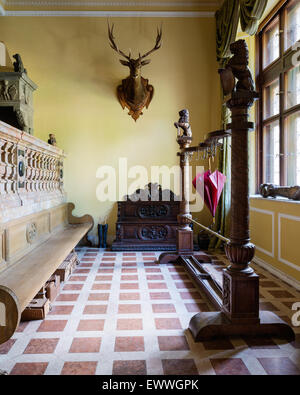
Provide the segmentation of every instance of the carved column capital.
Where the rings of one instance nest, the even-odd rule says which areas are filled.
[[[255,244],[249,243],[242,245],[231,243],[231,242],[225,245],[225,251],[227,257],[231,263],[230,267],[227,269],[234,271],[236,270],[245,272],[246,273],[251,273],[254,271],[249,267],[249,263],[250,263],[254,257],[255,253]]]

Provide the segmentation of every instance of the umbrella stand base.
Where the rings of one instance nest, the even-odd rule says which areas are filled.
[[[295,339],[295,335],[291,327],[272,312],[262,311],[260,314],[260,322],[255,324],[241,324],[233,323],[221,312],[207,312],[199,313],[192,317],[189,324],[189,329],[193,337],[195,342],[199,342],[217,338],[223,338],[227,336],[264,337],[274,337],[286,339],[287,341],[291,341]]]
[[[185,254],[181,253],[177,253],[167,252],[160,254],[158,261],[159,264],[172,264],[170,263],[177,264],[183,264],[183,260],[180,258],[189,258],[192,256],[196,258],[199,262],[205,263],[209,263],[211,262],[211,258],[205,253],[200,251],[193,251],[195,252],[190,252]]]

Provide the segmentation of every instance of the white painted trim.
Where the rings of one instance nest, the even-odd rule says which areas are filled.
[[[163,2],[155,1],[139,1],[141,2],[133,1],[122,2],[114,1],[99,1],[95,0],[89,1],[76,1],[72,0],[68,1],[52,1],[42,0],[38,1],[12,0],[5,0],[7,5],[11,7],[18,6],[43,7],[64,7],[68,6],[75,7],[137,7],[167,7],[165,6],[174,7],[185,7],[183,8],[192,7],[220,7],[220,1],[208,2],[210,1],[204,2],[177,2],[161,1]]]
[[[281,218],[284,218],[296,221],[300,221],[300,217],[279,213],[278,216],[278,260],[287,265],[298,271],[300,271],[300,266],[296,265],[293,263],[281,257]]]
[[[0,16],[5,16],[6,14],[6,12],[2,5],[0,3]]]
[[[258,212],[261,213],[269,215],[271,215],[272,219],[272,252],[269,251],[261,247],[256,244],[256,246],[257,250],[262,252],[267,255],[273,258],[274,258],[275,254],[275,213],[272,211],[261,209],[253,207],[250,207],[250,211]]]
[[[19,16],[24,17],[28,16],[49,17],[113,17],[129,17],[168,18],[214,18],[214,12],[205,12],[197,11],[193,12],[183,11],[140,11],[45,11],[12,11],[8,10],[5,12],[5,16]]]
[[[270,198],[272,197],[266,198],[264,198],[260,195],[250,195],[250,202],[252,198],[253,199],[256,200],[261,200],[267,202],[269,202],[274,203],[272,202],[279,203],[296,204],[300,204],[300,201],[298,201],[282,197]]]
[[[262,258],[254,257],[253,262],[260,266],[277,277],[291,286],[297,290],[300,291],[300,282],[278,269],[261,259]]]

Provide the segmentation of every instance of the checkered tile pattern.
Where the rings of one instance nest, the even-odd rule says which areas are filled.
[[[11,340],[0,346],[0,368],[11,374],[58,375],[82,374],[95,375],[130,375],[231,374],[257,374],[261,375],[274,374],[300,374],[300,328],[294,328],[297,335],[296,342],[288,343],[275,338],[263,339],[249,339],[233,338],[195,343],[187,329],[191,317],[197,312],[214,310],[194,283],[183,267],[171,265],[158,265],[155,261],[159,253],[112,253],[104,250],[81,248],[78,252],[81,263],[63,286],[60,294],[52,306],[52,310],[44,321],[22,322]],[[262,269],[254,267],[261,277],[260,300],[261,309],[273,311],[289,323],[293,312],[290,308],[294,302],[300,302],[300,293]],[[220,274],[226,263],[225,256],[213,256],[213,265],[208,266],[218,281],[221,279]]]

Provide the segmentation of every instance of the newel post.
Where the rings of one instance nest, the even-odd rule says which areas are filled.
[[[228,318],[233,322],[254,324],[259,323],[259,277],[249,265],[255,254],[255,245],[250,242],[249,219],[249,159],[248,161],[249,149],[248,131],[254,127],[253,122],[248,122],[249,110],[258,94],[255,91],[234,91],[226,103],[232,114],[232,123],[228,125],[231,131],[231,220],[230,241],[225,247],[226,255],[231,264],[223,273],[223,311]]]

